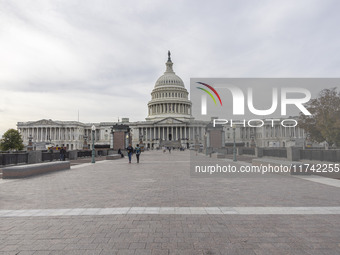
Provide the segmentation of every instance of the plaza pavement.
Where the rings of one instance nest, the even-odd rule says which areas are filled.
[[[172,154],[156,151],[142,153],[140,165],[134,159],[132,164],[128,164],[126,159],[76,165],[70,170],[17,180],[0,180],[0,254],[158,254],[254,254],[258,255],[271,254],[340,254],[340,188],[336,180],[329,181],[321,177],[298,177],[275,174],[269,178],[191,178],[189,171],[190,160],[189,152],[172,151]],[[212,160],[202,155],[198,154],[204,160]],[[229,159],[218,159],[222,162]]]

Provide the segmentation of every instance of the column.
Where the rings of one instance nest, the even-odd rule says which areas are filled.
[[[164,141],[164,127],[162,127],[162,133],[163,131],[162,138]]]
[[[189,125],[188,131],[189,131],[188,135],[190,137],[188,137],[190,141],[191,137],[191,130],[189,129],[191,129]]]
[[[182,133],[182,127],[180,127],[180,139],[182,139],[183,138]]]
[[[153,127],[153,139],[156,139],[156,127]]]
[[[176,133],[176,140],[178,140],[178,127],[175,127]]]

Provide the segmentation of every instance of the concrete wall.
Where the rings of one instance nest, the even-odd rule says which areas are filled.
[[[42,151],[29,151],[28,154],[28,164],[30,164],[41,163],[42,161]]]

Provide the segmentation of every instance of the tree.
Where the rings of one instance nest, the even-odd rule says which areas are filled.
[[[306,107],[311,114],[312,115],[307,116],[300,113],[299,120],[300,127],[304,129],[310,136],[311,139],[315,141],[320,142],[326,141],[330,145],[334,144],[338,146],[340,145],[340,92],[337,92],[337,88],[333,88],[329,89],[324,89],[319,93],[318,97],[309,101],[306,105]]]
[[[17,130],[13,129],[10,129],[5,132],[0,141],[0,150],[6,151],[9,150],[23,150],[24,147],[23,142],[23,141],[20,134]]]

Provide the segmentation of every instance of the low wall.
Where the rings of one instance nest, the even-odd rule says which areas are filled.
[[[4,179],[19,178],[23,178],[36,175],[41,174],[57,171],[70,169],[70,162],[68,161],[58,161],[56,162],[40,163],[36,164],[20,165],[2,168],[2,178]]]

